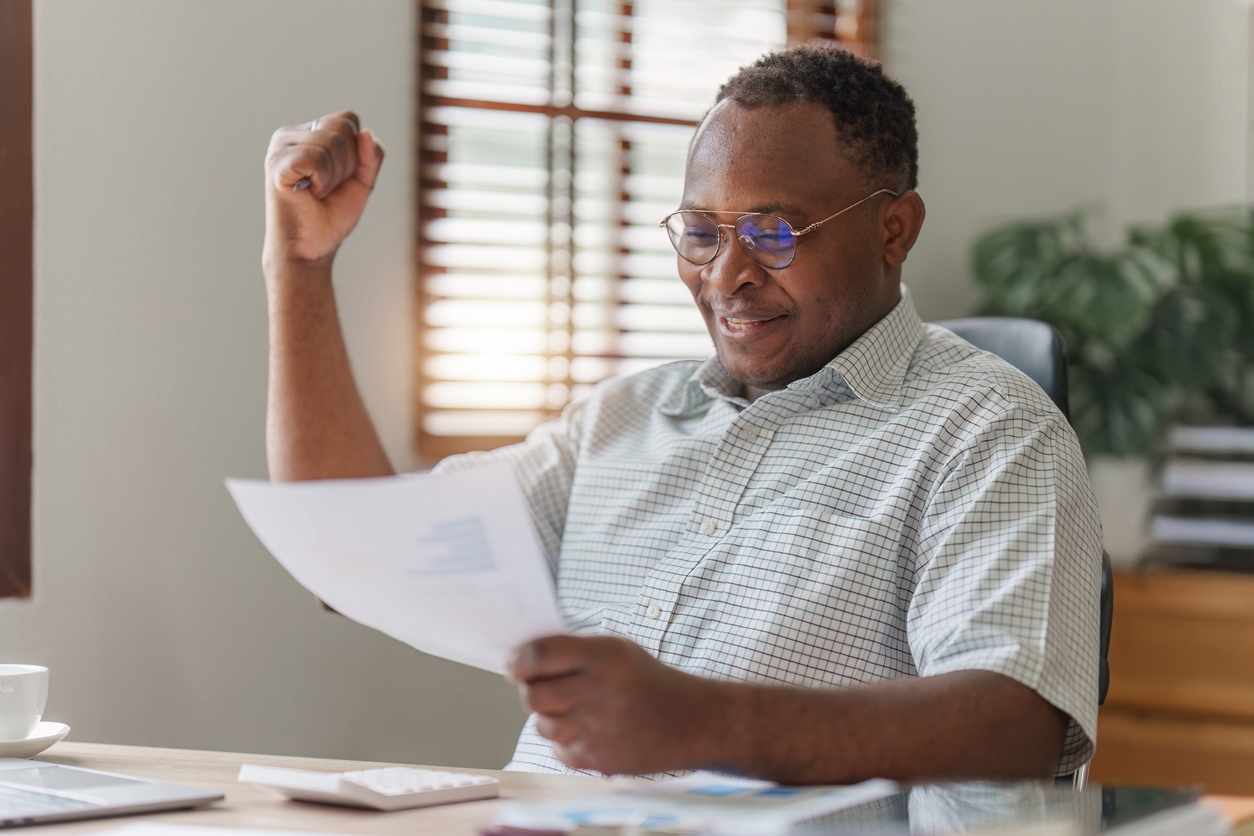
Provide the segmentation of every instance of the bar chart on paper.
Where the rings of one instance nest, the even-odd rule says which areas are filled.
[[[478,516],[469,516],[464,518],[429,523],[429,532],[419,538],[418,563],[406,572],[410,577],[439,576],[454,574],[471,574],[479,572],[490,572],[496,567],[483,520]]]

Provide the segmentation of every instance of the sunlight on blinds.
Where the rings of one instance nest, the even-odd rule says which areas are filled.
[[[607,376],[628,373],[674,359],[707,357],[713,350],[702,320],[677,274],[674,253],[657,221],[680,203],[686,150],[694,126],[727,75],[787,40],[784,0],[639,0],[629,3],[588,0],[424,0],[420,193],[420,291],[419,446],[432,457],[516,440]]]
[[[577,16],[575,105],[586,111],[603,110],[695,120],[705,112],[720,84],[740,67],[766,52],[783,46],[786,40],[785,9],[782,0],[741,0],[735,3],[712,0],[639,0],[627,6],[629,13],[620,13],[623,4],[612,2],[581,2]],[[619,65],[620,58],[629,63],[627,69]]]

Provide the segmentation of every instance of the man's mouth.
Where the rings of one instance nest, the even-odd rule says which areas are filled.
[[[776,316],[743,314],[738,316],[718,316],[717,320],[720,332],[725,336],[734,339],[744,340],[763,336],[772,331],[785,319],[786,315],[774,315]]]
[[[778,319],[783,315],[772,317],[723,317],[722,319],[730,330],[743,331],[748,330],[763,323]]]

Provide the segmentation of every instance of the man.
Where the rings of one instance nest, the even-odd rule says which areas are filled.
[[[678,253],[678,270],[706,321],[718,353],[706,363],[677,363],[611,381],[512,448],[445,461],[444,469],[493,458],[509,461],[526,493],[574,635],[546,638],[517,649],[509,666],[532,716],[515,753],[514,768],[644,774],[711,768],[788,782],[849,782],[877,775],[899,779],[1062,775],[1091,756],[1096,720],[1099,526],[1075,436],[1046,395],[1020,373],[942,330],[921,323],[900,283],[902,266],[923,224],[912,102],[877,66],[836,49],[806,46],[767,56],[727,81],[691,143],[682,209],[664,222]],[[272,331],[268,447],[272,477],[280,480],[377,476],[393,472],[352,380],[333,300],[330,262],[358,219],[381,165],[383,150],[349,112],[276,132],[268,157],[266,272]]]

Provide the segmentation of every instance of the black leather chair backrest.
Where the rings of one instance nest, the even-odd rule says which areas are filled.
[[[1022,318],[989,316],[940,321],[935,324],[946,328],[976,347],[996,355],[1017,368],[1037,383],[1054,402],[1070,422],[1066,352],[1064,339],[1055,327],[1043,322]],[[1108,652],[1113,614],[1113,572],[1108,555],[1103,550],[1101,587],[1100,630],[1099,704],[1104,703],[1109,686]]]

